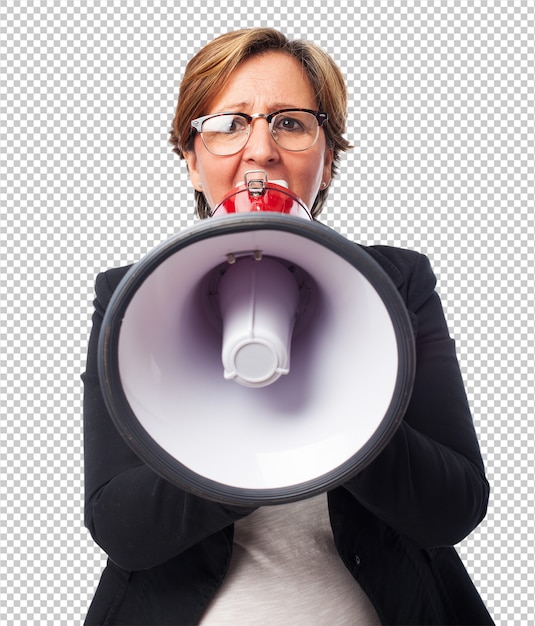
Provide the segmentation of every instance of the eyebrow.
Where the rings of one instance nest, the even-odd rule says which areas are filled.
[[[251,107],[250,103],[243,101],[244,102],[233,103],[226,105],[218,110],[213,112],[214,114],[218,113],[233,112],[243,112],[244,108]],[[269,112],[276,111],[284,109],[303,108],[309,108],[292,104],[280,102],[276,102],[271,104],[269,108]]]

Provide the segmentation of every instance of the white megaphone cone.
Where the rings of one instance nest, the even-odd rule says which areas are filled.
[[[299,500],[337,487],[362,470],[381,452],[400,424],[411,396],[415,365],[413,330],[408,313],[395,284],[366,250],[312,219],[304,204],[279,182],[268,182],[264,172],[248,172],[245,183],[229,193],[214,212],[214,216],[180,232],[150,252],[127,272],[112,296],[103,319],[99,343],[99,376],[103,397],[115,426],[141,460],[173,484],[202,497],[233,505],[259,506]]]

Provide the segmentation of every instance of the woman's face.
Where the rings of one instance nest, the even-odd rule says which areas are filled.
[[[195,137],[193,150],[185,154],[192,183],[195,189],[202,192],[212,210],[235,187],[244,181],[244,173],[249,170],[260,169],[267,171],[268,180],[285,181],[290,189],[310,208],[316,198],[322,182],[328,185],[331,179],[332,150],[328,148],[324,131],[320,129],[317,141],[311,148],[301,152],[292,152],[279,147],[270,134],[267,121],[260,117],[253,121],[250,137],[245,147],[236,154],[228,156],[215,156],[204,147],[200,134]],[[222,112],[238,112],[250,114],[267,114],[285,108],[304,108],[316,111],[318,106],[312,86],[297,60],[283,52],[268,52],[244,61],[233,73],[222,91],[213,98],[203,115]]]

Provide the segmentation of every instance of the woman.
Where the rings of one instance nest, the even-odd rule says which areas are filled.
[[[364,248],[390,275],[405,302],[413,324],[417,353],[416,379],[410,404],[400,428],[379,456],[348,483],[318,497],[301,502],[253,510],[214,503],[185,492],[162,479],[138,459],[116,431],[104,405],[97,372],[97,343],[104,310],[127,267],[109,271],[97,277],[95,308],[85,379],[86,524],[98,544],[109,554],[109,560],[87,617],[86,624],[379,624],[486,624],[493,623],[452,546],[470,533],[485,516],[489,489],[457,361],[427,258],[416,253],[387,247]],[[170,139],[176,152],[185,159],[195,192],[197,212],[202,219],[253,169],[265,170],[270,180],[281,180],[319,216],[341,153],[350,147],[345,139],[346,89],[342,74],[327,54],[308,42],[291,41],[273,29],[252,29],[225,34],[208,44],[189,62],[181,86]],[[221,130],[233,129],[232,139]]]

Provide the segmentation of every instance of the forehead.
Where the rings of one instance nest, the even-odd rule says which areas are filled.
[[[268,51],[249,58],[242,62],[233,72],[209,103],[207,113],[227,111],[238,111],[250,113],[268,113],[279,108],[294,107],[315,109],[317,105],[317,99],[307,73],[298,60],[286,53],[277,51]]]

